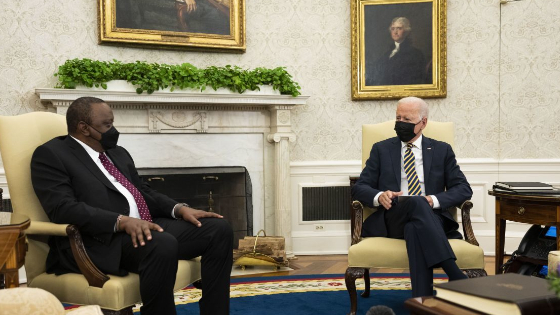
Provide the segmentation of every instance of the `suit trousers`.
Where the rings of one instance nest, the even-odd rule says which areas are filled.
[[[385,212],[385,222],[389,238],[405,239],[408,253],[412,290],[413,297],[433,295],[433,268],[438,267],[438,264],[449,259],[456,259],[448,240],[444,231],[444,219],[439,210],[433,210],[424,196],[416,196],[410,198],[404,202],[394,206]]]
[[[201,256],[202,280],[202,297],[199,303],[201,315],[216,315],[229,314],[229,298],[230,276],[233,259],[233,232],[227,220],[216,218],[203,218],[199,220],[202,224],[200,228],[187,221],[164,218],[155,218],[154,222],[161,226],[165,232],[151,231],[152,240],[146,242],[145,246],[133,247],[130,236],[124,234],[123,239],[121,267],[125,270],[139,274],[140,280],[140,289],[143,305],[141,309],[141,315],[158,314],[176,314],[173,292],[177,270],[178,260],[186,260]]]

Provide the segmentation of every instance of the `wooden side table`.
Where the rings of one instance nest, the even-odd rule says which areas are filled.
[[[30,224],[30,220],[27,216],[20,214],[16,214],[8,212],[0,212],[0,274],[3,274],[5,279],[5,287],[8,288],[18,287],[19,283],[18,270],[24,265],[27,248],[24,230],[28,228]]]
[[[411,298],[405,301],[405,307],[409,309],[411,315],[475,315],[484,314],[474,310],[468,309],[458,305],[438,299],[430,295],[429,297]]]
[[[524,223],[551,226],[556,226],[558,231],[560,231],[560,196],[556,195],[525,195],[497,192],[489,189],[488,194],[495,197],[496,221],[496,245],[495,274],[501,274],[500,268],[503,262],[506,226],[506,220]],[[557,233],[557,248],[560,248],[560,233]]]

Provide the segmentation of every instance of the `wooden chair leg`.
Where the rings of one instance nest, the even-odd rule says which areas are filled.
[[[364,269],[364,277],[365,289],[363,293],[360,295],[365,298],[366,298],[370,296],[370,276],[369,269],[365,268],[367,269]]]
[[[349,315],[356,315],[357,309],[357,298],[356,283],[356,279],[364,277],[364,268],[348,267],[345,274],[345,283],[350,297],[351,307]],[[368,273],[368,279],[369,277],[369,271]]]
[[[117,311],[113,310],[102,309],[102,313],[105,315],[133,315],[133,307],[131,306],[128,307]]]

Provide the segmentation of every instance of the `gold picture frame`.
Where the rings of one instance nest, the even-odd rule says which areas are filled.
[[[98,0],[98,36],[100,44],[107,44],[141,46],[148,45],[159,48],[198,50],[216,50],[242,53],[246,50],[245,27],[245,0]]]
[[[446,38],[446,0],[351,0],[351,83],[353,100],[382,99],[394,99],[410,96],[426,98],[445,97],[447,93]]]

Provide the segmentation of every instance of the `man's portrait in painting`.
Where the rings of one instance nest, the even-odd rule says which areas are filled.
[[[365,86],[374,86],[432,84],[432,3],[413,3],[410,4],[386,5],[382,6],[376,5],[367,6],[365,12],[364,36],[365,40]]]

